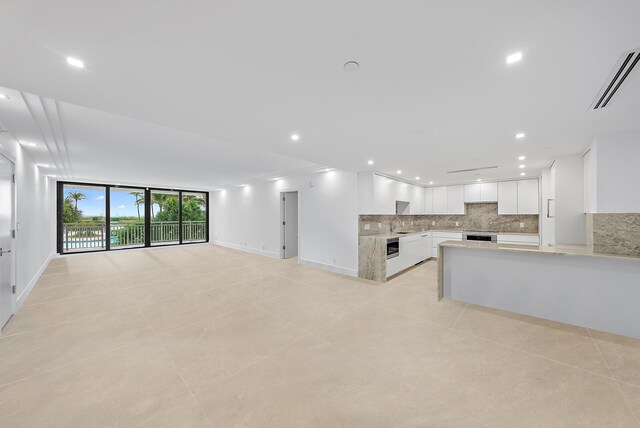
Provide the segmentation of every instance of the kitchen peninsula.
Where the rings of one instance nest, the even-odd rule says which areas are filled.
[[[584,246],[541,247],[494,243],[448,241],[440,243],[438,251],[438,281],[439,299],[445,298],[600,330],[622,335],[640,338],[640,312],[637,305],[640,300],[640,257],[596,253]]]

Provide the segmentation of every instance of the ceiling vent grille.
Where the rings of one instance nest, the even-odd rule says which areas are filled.
[[[636,49],[623,54],[613,69],[609,77],[597,95],[592,105],[593,110],[606,107],[626,79],[637,64],[640,58],[640,49]]]
[[[475,168],[458,170],[450,171],[447,172],[447,174],[451,174],[469,172],[479,171],[492,169],[496,169],[498,168],[497,164],[496,166],[491,166]]]

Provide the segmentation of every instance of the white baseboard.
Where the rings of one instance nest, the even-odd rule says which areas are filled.
[[[15,312],[16,314],[22,305],[26,300],[30,294],[35,285],[40,278],[42,274],[46,269],[51,260],[58,255],[55,253],[50,253],[46,260],[43,263],[33,277],[23,292],[17,297],[15,307]]]
[[[358,271],[353,269],[346,268],[334,265],[319,262],[305,259],[298,258],[299,264],[308,266],[320,268],[326,270],[337,273],[342,274],[349,276],[356,277],[358,276]]]
[[[278,259],[280,258],[280,254],[276,252],[272,252],[254,248],[227,243],[219,240],[215,240],[211,242],[216,245],[237,250],[269,257]]]

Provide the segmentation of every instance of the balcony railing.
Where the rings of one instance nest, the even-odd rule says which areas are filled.
[[[84,222],[80,223],[64,223],[63,228],[63,251],[102,249],[106,248],[106,237],[109,236],[111,248],[141,246],[145,245],[145,231],[144,222],[111,223],[108,235],[106,229],[106,224],[97,222]],[[170,221],[168,222],[151,222],[150,227],[151,244],[174,243],[179,243],[179,221]],[[183,242],[194,242],[206,240],[206,221],[183,221],[182,225],[183,235]]]

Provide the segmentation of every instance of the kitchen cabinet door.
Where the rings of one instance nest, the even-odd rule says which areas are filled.
[[[425,194],[424,193],[424,188],[418,186],[412,185],[411,188],[410,213],[419,215],[424,214],[425,203],[424,198]]]
[[[421,234],[420,247],[419,262],[427,259],[430,257],[431,249],[431,238],[430,234],[423,234],[422,236]]]
[[[447,187],[433,187],[433,214],[447,214]]]
[[[496,202],[498,199],[498,187],[497,183],[493,182],[494,183],[480,183],[480,201],[485,202]]]
[[[395,213],[396,206],[395,203],[396,199],[395,194],[395,181],[378,175],[374,175],[374,200],[375,214],[391,215]]]
[[[530,179],[526,180],[518,180],[518,214],[539,214],[539,204],[538,179]]]
[[[433,208],[433,188],[425,188],[424,191],[425,196],[424,197],[424,213],[427,214],[432,214],[434,213]]]
[[[509,215],[518,214],[518,181],[505,181],[498,183],[498,214],[505,215]]]
[[[472,203],[481,201],[481,186],[478,182],[478,184],[472,184],[464,185],[464,203]]]
[[[447,214],[465,214],[464,197],[464,190],[462,184],[457,186],[447,186]]]

